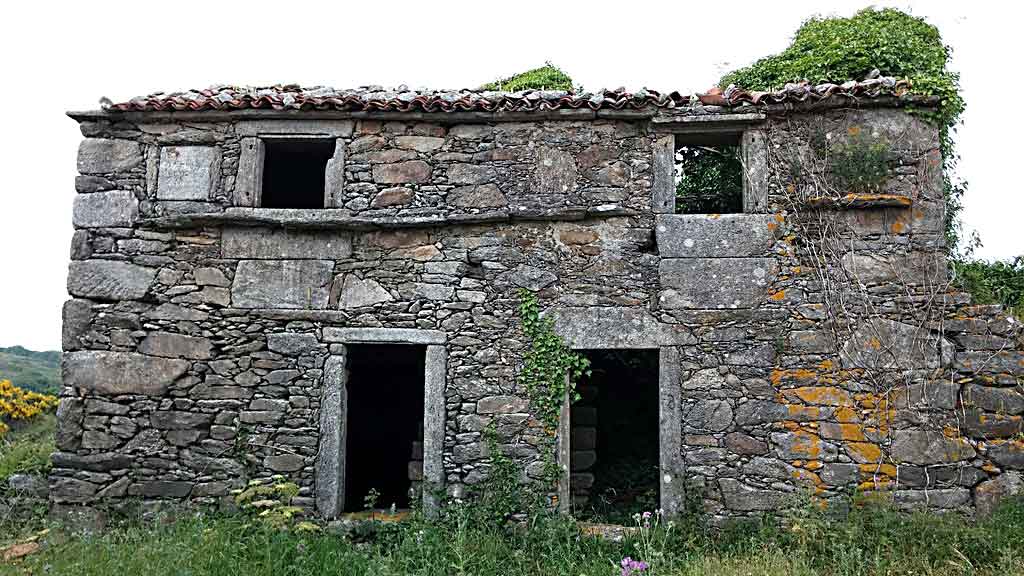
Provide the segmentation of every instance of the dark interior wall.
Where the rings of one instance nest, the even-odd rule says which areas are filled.
[[[324,194],[327,162],[334,155],[336,141],[332,140],[269,140],[265,142],[265,152],[261,206],[267,208],[281,208],[304,209],[324,208]]]
[[[352,345],[347,347],[347,405],[345,463],[345,511],[359,511],[365,508],[365,498],[372,488],[380,492],[375,507],[386,508],[393,504],[400,508],[409,508],[409,490],[411,486],[410,462],[422,457],[415,452],[421,449],[423,433],[425,347],[406,345]]]
[[[659,508],[659,439],[658,366],[659,354],[657,350],[592,350],[584,352],[591,362],[591,375],[578,384],[583,398],[574,405],[572,412],[573,421],[572,464],[574,481],[579,484],[574,490],[577,517],[627,522],[630,514]]]

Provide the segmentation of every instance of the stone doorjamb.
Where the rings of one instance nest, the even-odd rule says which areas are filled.
[[[445,392],[447,365],[446,335],[443,331],[408,329],[373,328],[338,328],[331,327],[323,329],[323,341],[332,344],[332,352],[325,362],[320,418],[320,440],[315,469],[316,510],[323,518],[336,518],[342,511],[344,505],[345,451],[345,430],[343,425],[347,409],[346,378],[346,344],[401,344],[426,346],[424,381],[423,495],[424,510],[429,514],[436,513],[439,503],[437,495],[442,494],[444,487],[443,452],[445,421]]]
[[[679,345],[693,344],[693,337],[681,327],[659,322],[644,309],[619,307],[586,307],[554,309],[556,331],[566,342],[569,347],[576,350],[601,349],[659,349],[659,442],[660,502],[662,510],[669,515],[676,514],[683,509],[685,485],[685,467],[681,453],[680,372]],[[558,467],[563,473],[558,485],[559,510],[568,513],[571,507],[571,428],[569,403],[567,398],[561,412],[556,441],[556,454]]]

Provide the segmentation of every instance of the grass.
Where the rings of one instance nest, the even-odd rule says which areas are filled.
[[[27,423],[13,426],[10,432],[0,438],[0,485],[12,474],[21,473],[45,473],[50,468],[50,454],[55,451],[54,436],[56,425],[56,416],[51,413],[45,413]]]
[[[670,530],[657,530],[646,545],[640,538],[620,543],[580,536],[571,523],[561,518],[539,518],[527,529],[513,529],[477,524],[457,507],[435,523],[418,519],[379,527],[374,534],[348,538],[329,534],[300,534],[268,528],[243,517],[191,515],[169,523],[126,523],[95,536],[70,536],[58,530],[49,533],[43,550],[12,564],[0,564],[0,574],[41,574],[112,575],[145,573],[149,576],[209,575],[284,576],[312,574],[379,575],[618,575],[618,562],[626,555],[651,561],[652,569],[644,574],[673,575],[938,575],[1024,575],[1024,501],[1007,504],[991,518],[974,522],[955,515],[901,514],[877,505],[856,508],[842,519],[831,519],[808,507],[778,522],[763,520],[711,532],[695,519],[685,520]]]

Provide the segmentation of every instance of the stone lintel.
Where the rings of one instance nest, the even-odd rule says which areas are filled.
[[[572,349],[651,349],[663,346],[692,344],[697,342],[684,326],[661,323],[645,309],[633,307],[565,307],[552,310],[555,317],[555,330]]]
[[[447,335],[444,331],[397,328],[350,328],[328,327],[323,329],[323,341],[330,343],[354,344],[359,343],[387,343],[421,345],[444,345],[447,340]]]

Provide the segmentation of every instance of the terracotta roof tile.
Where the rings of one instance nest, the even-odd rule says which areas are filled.
[[[806,82],[788,84],[780,90],[771,92],[751,92],[731,86],[723,91],[716,89],[704,94],[690,96],[674,92],[666,93],[644,89],[632,93],[622,89],[588,92],[533,90],[510,92],[475,90],[445,90],[409,89],[403,86],[393,89],[372,86],[341,90],[325,87],[301,87],[297,85],[281,85],[266,87],[217,86],[205,89],[170,93],[157,93],[106,106],[110,111],[185,111],[263,109],[289,110],[387,111],[457,112],[461,111],[516,112],[587,108],[594,110],[605,109],[679,108],[695,104],[734,106],[742,104],[771,104],[822,100],[837,95],[860,98],[906,95],[910,85],[908,81],[883,77],[857,82],[812,85]]]

